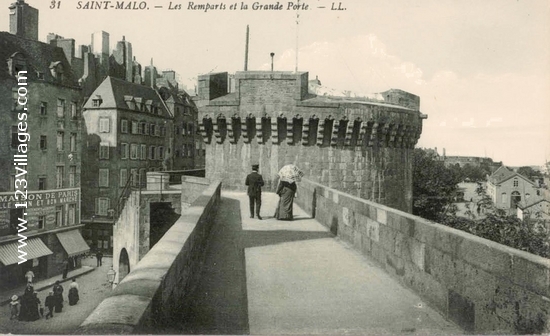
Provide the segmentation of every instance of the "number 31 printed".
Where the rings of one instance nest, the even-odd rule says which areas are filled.
[[[59,9],[60,7],[61,1],[52,0],[49,8],[52,9]]]

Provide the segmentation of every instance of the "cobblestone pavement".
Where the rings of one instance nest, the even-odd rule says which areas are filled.
[[[39,320],[31,322],[12,320],[10,322],[10,314],[8,305],[0,307],[0,333],[3,334],[11,333],[16,334],[73,334],[75,330],[95,308],[110,292],[110,287],[108,283],[106,274],[112,264],[112,259],[104,257],[102,266],[89,273],[76,278],[79,285],[80,299],[76,306],[69,306],[67,297],[70,282],[63,283],[64,291],[64,307],[62,313],[54,313],[54,318],[48,319],[42,318]],[[83,266],[96,266],[96,262],[95,258],[87,258],[82,261]],[[50,288],[48,288],[38,294],[39,298],[43,304]]]

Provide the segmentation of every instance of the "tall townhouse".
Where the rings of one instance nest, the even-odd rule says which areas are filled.
[[[80,267],[80,256],[90,250],[80,233],[82,226],[80,221],[81,129],[81,91],[70,64],[61,48],[38,41],[38,11],[21,0],[10,6],[10,32],[0,32],[0,173],[0,258],[0,286],[7,288],[17,286],[25,281],[24,274],[31,269],[38,278],[46,278],[62,273],[63,269]],[[18,242],[23,237],[24,244]]]
[[[145,86],[109,76],[95,90],[85,104],[83,111],[84,127],[83,164],[82,183],[84,191],[82,198],[82,221],[87,224],[84,236],[94,249],[109,252],[112,247],[112,226],[116,216],[115,210],[120,202],[120,198],[125,188],[139,188],[146,184],[146,172],[168,170],[173,152],[171,145],[173,141],[173,118],[158,92],[150,86]]]

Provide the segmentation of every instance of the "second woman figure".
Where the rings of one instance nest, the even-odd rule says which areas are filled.
[[[275,218],[279,220],[293,220],[293,201],[295,196],[296,190],[296,182],[289,182],[282,179],[279,182],[278,187],[276,192],[280,197],[278,205],[275,214]]]

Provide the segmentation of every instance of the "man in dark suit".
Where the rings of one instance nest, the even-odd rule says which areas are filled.
[[[252,173],[248,174],[246,178],[245,185],[249,187],[247,193],[249,197],[250,211],[250,218],[254,218],[254,206],[256,209],[256,214],[259,220],[263,219],[260,215],[261,201],[261,188],[264,184],[263,177],[258,173],[259,167],[257,163],[252,166]]]

